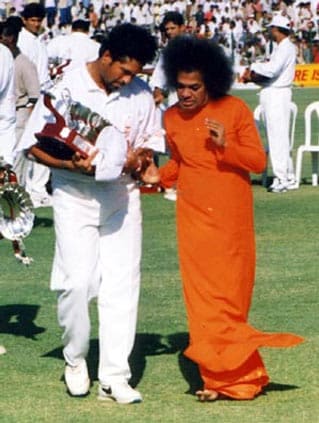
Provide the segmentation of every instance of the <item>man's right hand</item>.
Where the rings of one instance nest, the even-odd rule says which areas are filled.
[[[90,175],[94,174],[95,170],[95,167],[91,164],[98,153],[98,149],[90,155],[86,158],[83,158],[80,153],[76,152],[72,157],[72,163],[74,167],[74,170],[77,170],[83,173],[89,174]]]

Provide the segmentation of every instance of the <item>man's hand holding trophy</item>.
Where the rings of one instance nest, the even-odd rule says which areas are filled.
[[[66,106],[66,112],[65,117],[59,113],[53,105],[52,101],[53,97],[49,93],[44,94],[44,104],[51,112],[55,119],[55,123],[46,123],[40,132],[34,134],[39,142],[30,149],[31,156],[33,155],[44,164],[50,167],[61,168],[90,175],[94,175],[95,171],[94,160],[99,153],[98,144],[98,140],[99,136],[106,136],[102,134],[106,128],[112,125],[109,121],[90,109],[77,102],[73,102],[66,91],[63,100]],[[159,173],[153,159],[153,153],[152,149],[140,147],[134,150],[127,141],[127,152],[126,161],[123,167],[123,173],[129,174],[140,184],[157,184],[159,181]]]

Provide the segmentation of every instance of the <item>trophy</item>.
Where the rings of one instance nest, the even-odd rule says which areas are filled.
[[[46,92],[44,95],[44,104],[51,112],[55,118],[55,123],[48,123],[43,127],[42,131],[34,134],[38,141],[37,145],[41,150],[58,159],[70,161],[75,152],[79,152],[83,158],[86,158],[95,151],[95,142],[102,129],[112,124],[95,112],[78,102],[74,102],[71,98],[68,90],[64,90],[63,99],[67,109],[66,118],[59,113],[52,104],[52,96]]]
[[[18,184],[16,176],[11,167],[0,158],[0,239],[4,238],[11,241],[15,257],[24,264],[29,265],[32,261],[31,257],[26,256],[22,239],[26,237],[30,234],[33,227],[34,219],[33,206],[29,194],[25,191],[23,187]]]
[[[78,102],[72,100],[69,90],[65,89],[62,93],[62,99],[66,107],[66,112],[63,117],[55,108],[52,103],[52,96],[46,92],[44,95],[44,104],[51,112],[55,119],[55,123],[46,123],[41,132],[35,133],[38,142],[36,146],[46,153],[55,158],[63,160],[71,160],[75,152],[79,152],[84,159],[91,155],[96,149],[95,145],[98,137],[104,128],[112,125],[109,121],[87,107]],[[130,146],[129,140],[127,138],[127,160],[122,172],[130,174],[137,181],[143,181],[147,180],[147,183],[156,184],[159,179],[158,172],[153,160],[153,151],[148,148],[140,147],[134,150]]]

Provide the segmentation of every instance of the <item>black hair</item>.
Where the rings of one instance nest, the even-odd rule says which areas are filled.
[[[1,35],[4,36],[12,36],[17,40],[19,35],[20,29],[16,26],[9,22],[6,21],[2,23],[1,30]]]
[[[89,32],[90,22],[87,20],[81,19],[77,19],[72,22],[72,26],[71,27],[73,31],[78,31]]]
[[[18,32],[20,32],[23,26],[23,22],[21,18],[22,17],[16,16],[9,16],[5,22],[6,25],[13,26],[17,29]]]
[[[33,17],[42,18],[42,20],[45,16],[45,8],[39,3],[30,3],[26,5],[21,13],[21,16],[26,19],[28,19]]]
[[[105,38],[107,34],[106,32],[100,29],[96,29],[91,37],[91,39],[95,40],[96,41],[101,44]]]
[[[164,29],[165,25],[171,22],[175,24],[176,25],[181,26],[185,24],[183,15],[178,12],[172,11],[165,13],[164,17],[161,23],[161,27]]]
[[[233,72],[230,60],[226,56],[223,49],[218,45],[212,41],[207,39],[200,39],[193,36],[185,35],[176,37],[169,42],[167,46],[163,51],[164,69],[169,87],[173,88],[177,87],[178,72],[190,72],[197,71],[201,73],[209,98],[216,99],[223,97],[228,93],[233,81]]]
[[[155,58],[157,47],[156,39],[145,29],[139,26],[128,23],[116,26],[112,29],[107,38],[102,41],[101,47],[99,53],[100,58],[108,49],[113,60],[122,60],[126,58],[134,59],[143,65],[152,62]]]

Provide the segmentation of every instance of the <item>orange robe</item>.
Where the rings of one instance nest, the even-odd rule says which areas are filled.
[[[165,112],[164,121],[171,158],[160,170],[162,186],[169,187],[177,183],[177,234],[181,273],[190,334],[190,344],[184,353],[198,364],[205,387],[235,399],[250,399],[257,395],[269,380],[266,370],[257,349],[262,346],[286,347],[301,343],[303,338],[290,334],[273,334],[261,332],[247,323],[255,276],[255,248],[253,214],[253,201],[249,172],[260,173],[265,169],[266,157],[251,112],[243,101],[236,97],[228,96],[216,101],[211,101],[196,113],[185,113],[175,105]],[[215,147],[203,122],[207,117],[213,118],[224,125],[226,132],[226,147]]]

